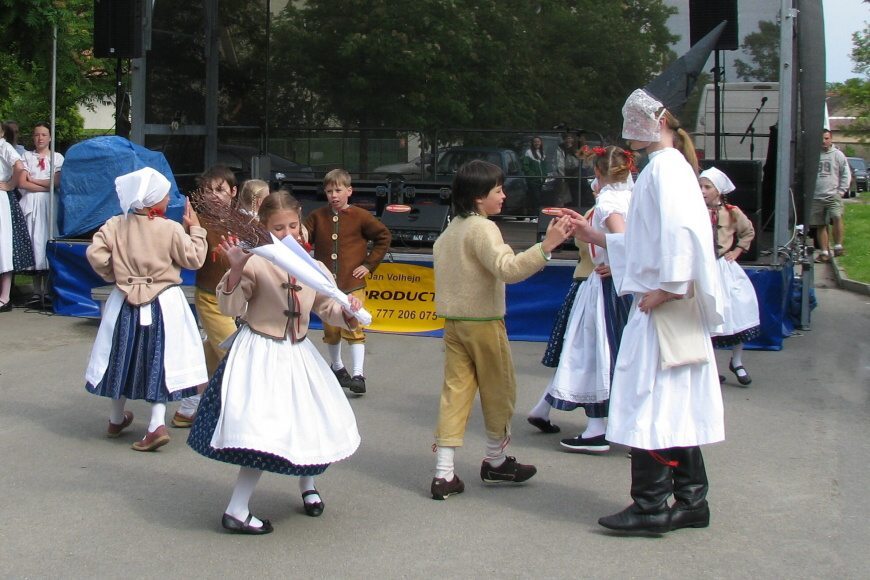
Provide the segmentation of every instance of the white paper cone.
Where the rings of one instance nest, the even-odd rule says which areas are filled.
[[[297,279],[303,284],[313,289],[318,293],[326,295],[338,301],[344,307],[346,311],[351,312],[351,306],[346,294],[339,290],[331,278],[324,273],[310,255],[290,236],[286,236],[282,241],[272,235],[273,244],[251,248],[251,252],[268,260]],[[371,324],[372,318],[369,312],[363,308],[352,313],[364,326]]]

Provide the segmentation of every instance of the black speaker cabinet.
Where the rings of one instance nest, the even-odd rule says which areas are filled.
[[[701,161],[702,168],[707,169],[713,166],[725,173],[735,185],[736,190],[726,196],[727,202],[737,206],[747,214],[762,209],[762,165],[761,161],[737,160],[714,160],[706,159]]]
[[[721,35],[715,48],[717,50],[737,50],[739,45],[738,30],[738,0],[689,0],[690,29],[690,42],[692,46],[723,21],[727,21],[727,25]]]
[[[449,210],[449,206],[445,205],[413,205],[410,212],[394,212],[385,210],[381,216],[382,223],[390,229],[394,242],[417,243],[434,243],[437,238],[446,227]]]
[[[94,56],[100,58],[141,58],[144,54],[144,34],[145,0],[94,0]]]

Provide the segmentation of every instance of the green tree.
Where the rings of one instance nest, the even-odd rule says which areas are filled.
[[[297,7],[292,2],[276,21],[273,36],[273,91],[280,122],[321,123],[336,122],[343,127],[413,127],[429,129],[453,127],[516,128],[550,127],[557,123],[614,133],[621,127],[620,103],[633,89],[646,83],[673,55],[668,46],[677,39],[666,28],[667,17],[674,12],[660,0],[626,0],[617,3],[588,0],[556,0],[542,4],[520,0],[347,0],[339,11],[330,0],[312,0]]]
[[[853,46],[851,57],[855,65],[853,71],[860,74],[863,78],[852,78],[832,88],[844,96],[852,112],[856,118],[855,122],[849,127],[848,133],[858,135],[865,144],[868,140],[867,136],[870,131],[870,81],[868,77],[870,73],[870,25],[865,24],[865,28],[852,34]]]
[[[53,28],[57,25],[57,115],[55,133],[58,144],[74,142],[82,136],[83,122],[78,112],[79,105],[93,107],[101,101],[107,101],[114,93],[113,74],[109,74],[106,61],[92,58],[92,34],[93,2],[89,0],[29,0],[23,3],[12,0],[0,0],[0,29],[4,30],[5,46],[0,58],[0,117],[17,119],[25,132],[36,122],[50,119],[52,43]]]
[[[779,27],[775,22],[762,20],[758,24],[758,31],[745,36],[740,48],[751,57],[751,62],[746,62],[740,59],[735,59],[734,63],[737,76],[743,81],[753,81],[776,82],[779,78],[779,55],[780,31]]]

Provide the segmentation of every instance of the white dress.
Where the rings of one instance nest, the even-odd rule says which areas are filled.
[[[721,330],[715,334],[718,336],[733,336],[758,327],[760,323],[758,302],[754,287],[742,267],[735,261],[727,261],[723,256],[716,261],[719,278],[721,286],[725,292],[726,298],[724,306],[724,322]]]
[[[577,291],[566,328],[563,348],[556,371],[547,388],[547,394],[559,401],[580,404],[594,403],[607,400],[610,396],[611,378],[611,353],[605,317],[605,302],[601,277],[594,270]],[[592,216],[592,225],[597,230],[609,233],[605,222],[613,213],[627,217],[632,192],[627,184],[609,184],[600,190]],[[596,246],[590,248],[589,255],[596,266],[609,262],[606,249]]]
[[[661,449],[695,446],[724,440],[724,412],[714,352],[710,341],[705,341],[706,362],[662,369],[659,358],[659,343],[652,317],[636,308],[642,293],[658,289],[683,294],[692,286],[701,310],[702,323],[708,333],[721,330],[723,301],[716,268],[709,216],[694,172],[677,150],[668,148],[654,152],[635,184],[625,234],[607,234],[607,244],[612,274],[620,294],[635,293],[635,299],[629,320],[624,330],[612,383],[609,419],[606,436],[609,441],[643,449]]]
[[[46,256],[46,247],[50,234],[50,211],[51,199],[48,191],[34,192],[21,190],[22,196],[19,202],[32,240],[35,263],[35,270],[48,270],[48,262]],[[29,151],[24,153],[23,158],[24,167],[33,179],[49,179],[51,172],[47,156],[44,160],[41,168],[38,153]],[[55,172],[60,171],[65,158],[59,153],[54,153]],[[54,183],[56,189],[58,184]]]

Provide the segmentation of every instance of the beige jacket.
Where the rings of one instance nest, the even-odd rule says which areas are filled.
[[[157,217],[152,219],[144,215],[130,213],[125,216],[116,216],[108,220],[94,236],[91,244],[86,251],[88,261],[97,274],[108,282],[114,282],[125,295],[127,302],[136,306],[152,302],[164,289],[182,282],[180,273],[182,268],[196,270],[204,263],[206,255],[206,232],[202,227],[192,226],[188,235],[180,224],[168,219]]]
[[[527,250],[517,254],[504,242],[497,225],[485,217],[474,215],[467,217],[455,217],[436,241],[433,248],[436,292],[436,313],[443,318],[475,320],[489,320],[503,318],[506,312],[505,295],[505,284],[521,282],[543,268],[547,261],[540,243],[533,246]]]
[[[358,322],[354,317],[349,324],[345,319],[341,305],[333,299],[316,293],[313,289],[298,284],[290,275],[260,256],[253,256],[246,263],[239,283],[227,293],[226,288],[229,271],[223,276],[217,287],[218,305],[222,313],[231,316],[239,316],[257,333],[279,341],[288,338],[295,343],[304,339],[307,333],[312,309],[324,321],[332,325],[350,329],[358,328]],[[324,265],[320,264],[322,271],[329,273]]]
[[[718,223],[715,237],[717,257],[721,257],[735,247],[740,247],[744,253],[748,252],[755,235],[754,228],[749,218],[736,206],[726,204],[718,208]]]

